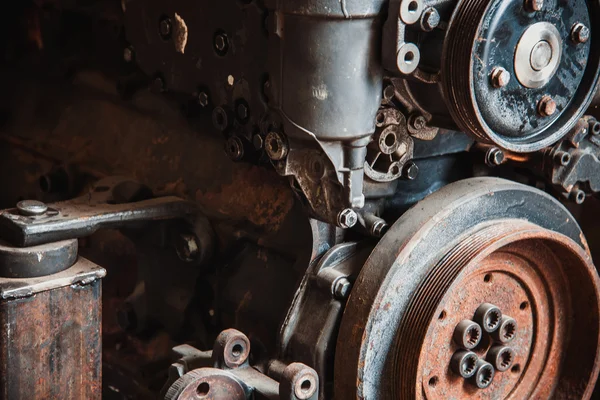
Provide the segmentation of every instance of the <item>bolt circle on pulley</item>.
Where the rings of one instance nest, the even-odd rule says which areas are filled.
[[[448,107],[454,120],[462,130],[475,136],[478,140],[517,152],[532,152],[552,144],[564,136],[588,107],[597,86],[600,69],[600,49],[591,42],[600,41],[600,31],[589,22],[600,18],[600,5],[596,2],[576,0],[556,1],[544,1],[539,11],[531,11],[523,0],[465,0],[458,3],[450,22],[444,44],[442,68],[443,85]],[[554,106],[553,112],[543,112],[539,108],[543,98],[551,98]],[[501,85],[498,81],[498,73],[503,70],[513,78]],[[573,40],[586,35],[591,40]]]
[[[425,199],[402,216],[377,245],[355,282],[344,313],[337,344],[335,366],[335,398],[423,399],[470,398],[492,399],[520,398],[589,398],[598,375],[600,323],[600,280],[586,248],[585,240],[573,217],[555,199],[536,189],[494,178],[475,178],[451,184]],[[482,325],[480,338],[474,338]]]

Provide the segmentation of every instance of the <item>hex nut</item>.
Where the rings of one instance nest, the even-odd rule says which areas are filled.
[[[509,369],[513,365],[516,355],[514,350],[510,347],[502,345],[496,345],[491,347],[487,354],[486,358],[488,362],[492,364],[497,371],[503,372]]]
[[[453,354],[450,365],[453,372],[465,379],[471,378],[476,373],[477,365],[479,361],[479,357],[475,353],[471,351],[459,350]]]
[[[484,389],[490,386],[494,378],[495,374],[495,370],[493,366],[489,363],[480,359],[476,368],[475,374],[469,379],[469,382],[478,388]]]
[[[473,321],[469,320],[463,320],[456,326],[453,334],[453,338],[456,344],[463,349],[470,350],[476,347],[480,342],[482,338],[482,330],[480,325]]]
[[[203,107],[203,108],[208,106],[209,102],[209,97],[207,93],[203,91],[198,94],[198,101],[199,105]]]
[[[436,28],[439,24],[441,20],[440,16],[437,10],[433,7],[428,7],[423,13],[421,19],[421,28],[425,31],[429,32]]]
[[[495,331],[500,327],[500,323],[502,319],[502,313],[500,309],[496,306],[492,304],[488,303],[484,303],[479,306],[475,313],[473,320],[481,326],[484,332],[491,333]]]
[[[334,284],[334,296],[339,300],[343,300],[347,298],[349,296],[350,292],[352,286],[349,280],[345,277],[340,277],[342,278],[337,279]]]

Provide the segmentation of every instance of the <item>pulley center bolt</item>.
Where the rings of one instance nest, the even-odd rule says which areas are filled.
[[[513,365],[516,355],[513,349],[507,346],[496,345],[489,350],[487,354],[487,361],[491,363],[498,371],[502,372],[506,371]]]
[[[480,342],[482,337],[482,331],[480,325],[473,321],[469,320],[462,320],[456,327],[453,334],[453,338],[456,344],[461,347],[468,350],[475,348]]]
[[[475,374],[477,365],[479,361],[478,356],[474,352],[470,351],[460,350],[455,353],[452,357],[450,365],[452,370],[457,374],[462,377],[466,379],[470,378]]]
[[[571,37],[572,41],[578,44],[582,44],[587,42],[590,38],[590,29],[582,23],[578,23],[573,26],[571,33]]]
[[[502,67],[495,67],[491,73],[491,79],[492,85],[496,88],[501,88],[507,86],[510,81],[511,77],[510,73],[506,69]]]
[[[510,342],[516,337],[517,331],[517,322],[512,318],[508,316],[503,316],[500,322],[498,329],[492,333],[492,338],[496,341],[500,343],[505,344]]]
[[[43,215],[48,209],[47,205],[42,202],[34,200],[24,200],[17,203],[17,209],[21,215],[26,216],[36,216]]]
[[[532,68],[536,71],[540,71],[547,67],[550,63],[552,59],[553,53],[552,47],[548,41],[542,40],[537,43],[533,48],[530,54],[530,63]]]
[[[489,363],[479,359],[478,365],[477,363],[476,371],[472,378],[468,381],[480,389],[484,389],[490,386],[493,380],[495,375],[495,371],[493,366]]]
[[[475,311],[474,321],[483,327],[483,331],[490,333],[496,331],[500,326],[502,318],[502,313],[500,309],[496,306],[492,304],[488,303],[484,303]]]

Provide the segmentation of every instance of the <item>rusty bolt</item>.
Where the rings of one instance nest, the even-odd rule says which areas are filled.
[[[486,356],[488,362],[492,364],[497,371],[503,372],[509,369],[512,365],[515,359],[516,355],[513,349],[507,346],[499,345],[491,347]]]
[[[238,161],[242,159],[244,155],[244,147],[242,142],[240,138],[236,136],[231,136],[233,137],[228,138],[225,144],[225,151],[229,158],[233,161]]]
[[[493,87],[498,88],[502,88],[508,85],[510,81],[511,77],[510,73],[506,69],[502,67],[495,67],[492,71],[490,76]]]
[[[215,37],[214,44],[215,48],[218,52],[222,54],[227,52],[228,51],[229,43],[228,37],[224,34],[217,34]]]
[[[203,107],[203,108],[208,106],[209,102],[209,97],[207,93],[203,91],[199,93],[197,98],[198,100],[199,105]]]
[[[563,166],[567,166],[570,164],[571,160],[571,155],[567,152],[563,151],[559,151],[555,153],[554,158],[555,162],[560,165]]]
[[[463,320],[456,326],[453,334],[453,338],[456,344],[461,347],[465,349],[470,350],[476,347],[480,343],[482,336],[482,331],[480,325],[473,321],[469,320]]]
[[[421,19],[421,28],[425,31],[429,32],[436,28],[440,22],[440,16],[437,10],[433,7],[428,7],[423,13]]]
[[[480,359],[477,365],[476,371],[472,378],[469,379],[469,382],[480,389],[484,389],[490,386],[493,380],[495,375],[495,371],[493,366],[489,363]]]
[[[159,25],[159,33],[162,38],[166,40],[170,38],[172,28],[171,27],[171,20],[167,17],[165,17],[160,20]]]
[[[349,295],[350,294],[351,286],[352,286],[349,280],[345,277],[341,277],[335,281],[333,291],[335,296],[338,300],[342,300],[346,299]]]
[[[525,0],[524,5],[527,11],[534,12],[542,10],[544,4],[544,0]]]
[[[197,259],[200,253],[200,248],[197,237],[193,234],[184,233],[186,234],[181,234],[176,237],[174,245],[177,254],[180,259],[185,262],[191,262]]]
[[[552,116],[557,110],[557,105],[555,101],[549,96],[545,96],[539,101],[538,106],[538,111],[541,116],[546,117]]]
[[[427,127],[427,120],[424,116],[420,115],[414,116],[414,115],[409,118],[409,122],[413,129],[417,130],[421,130]]]
[[[358,222],[358,217],[355,211],[349,208],[343,210],[339,212],[337,219],[338,225],[340,228],[347,229],[352,228]]]
[[[134,52],[132,47],[126,47],[123,52],[123,58],[125,62],[129,63],[133,61],[134,56]]]
[[[406,163],[402,169],[402,175],[403,179],[408,180],[414,180],[418,177],[419,169],[417,165],[412,161],[410,161]]]
[[[484,303],[479,306],[475,313],[474,319],[473,320],[477,323],[481,325],[482,329],[486,332],[490,333],[496,331],[500,327],[500,323],[502,319],[502,313],[500,309],[494,305],[489,303]]]
[[[505,315],[501,320],[498,328],[492,334],[492,338],[496,341],[500,343],[505,344],[510,342],[516,337],[518,328],[516,320],[510,317]]]
[[[48,206],[42,202],[34,200],[24,200],[17,203],[17,209],[21,215],[26,216],[37,216],[45,214],[48,210]]]
[[[505,154],[504,153],[501,149],[497,148],[493,148],[489,149],[486,155],[486,164],[492,167],[501,165],[504,162],[505,158]]]
[[[289,150],[286,138],[281,134],[277,132],[269,132],[266,137],[265,144],[265,149],[268,155],[272,160],[279,161],[284,159],[287,155]]]
[[[466,379],[471,378],[475,374],[477,365],[479,361],[479,357],[475,353],[471,351],[459,350],[452,356],[450,365],[452,370],[458,375]]]
[[[585,25],[581,23],[576,23],[573,27],[571,31],[571,38],[574,43],[581,44],[586,43],[590,38],[590,29]]]

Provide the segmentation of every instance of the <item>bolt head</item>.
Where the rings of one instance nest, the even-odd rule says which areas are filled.
[[[427,121],[425,117],[421,115],[414,117],[412,121],[412,127],[417,130],[419,130],[424,129],[427,125]]]
[[[258,134],[257,134],[253,136],[252,142],[256,150],[259,150],[263,148],[264,144],[264,140],[262,136]]]
[[[505,159],[505,155],[503,151],[497,148],[493,148],[488,151],[487,157],[487,161],[488,165],[493,166],[497,166],[501,165],[504,161]]]
[[[492,85],[496,88],[502,88],[508,85],[510,81],[511,77],[510,73],[506,69],[502,67],[495,67],[492,71],[491,75],[491,79]]]
[[[357,221],[358,221],[358,217],[355,211],[351,209],[348,208],[341,211],[338,215],[338,226],[344,229],[348,229],[351,228],[356,225]]]
[[[24,200],[17,203],[17,209],[21,215],[26,216],[37,216],[45,214],[48,210],[48,206],[42,202],[34,200]]]
[[[226,52],[228,48],[228,40],[227,36],[223,34],[220,34],[215,37],[215,41],[214,44],[216,49],[220,52]]]
[[[531,12],[534,12],[542,10],[544,5],[544,1],[542,0],[525,0],[525,4],[524,5],[527,10]]]
[[[125,62],[129,63],[133,61],[134,53],[133,54],[133,49],[130,47],[126,47],[124,50],[123,54],[123,58]]]
[[[439,25],[440,21],[440,16],[438,12],[434,7],[430,7],[423,12],[421,25],[424,31],[430,31],[434,29]]]
[[[581,44],[586,43],[590,38],[591,32],[590,34],[590,29],[585,25],[581,23],[578,23],[573,26],[571,33],[571,38],[574,43]]]
[[[402,170],[402,177],[407,180],[414,180],[418,177],[419,169],[417,165],[414,162],[411,161],[407,162]]]
[[[209,102],[209,97],[207,93],[205,92],[200,92],[198,95],[198,102],[203,108],[208,106]]]
[[[349,296],[351,288],[351,284],[349,280],[344,277],[337,280],[334,286],[334,294],[337,299],[341,300],[345,299]]]
[[[538,105],[538,111],[540,115],[544,117],[548,117],[553,115],[556,113],[557,109],[557,105],[555,101],[549,96],[544,96],[540,101]]]

